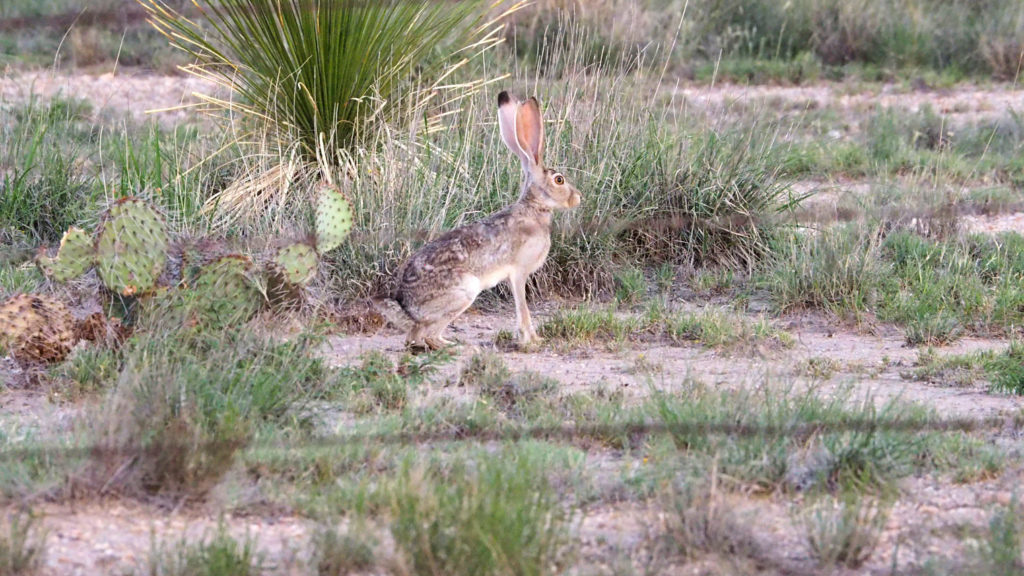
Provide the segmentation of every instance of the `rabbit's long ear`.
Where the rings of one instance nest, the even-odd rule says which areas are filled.
[[[539,105],[535,97],[531,97],[519,106],[516,118],[516,134],[520,147],[526,152],[533,164],[542,166],[544,138],[543,127]]]
[[[533,162],[532,158],[525,148],[520,145],[520,140],[517,136],[516,132],[517,128],[517,113],[521,106],[518,103],[514,102],[506,91],[502,91],[498,96],[498,116],[500,132],[502,139],[508,148],[519,157],[523,164],[525,169],[529,169],[529,165]]]

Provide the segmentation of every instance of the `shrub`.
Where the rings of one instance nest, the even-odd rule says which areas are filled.
[[[876,548],[888,518],[888,511],[885,504],[874,499],[851,493],[842,498],[825,497],[814,504],[806,516],[807,541],[813,557],[825,568],[843,566],[853,569],[859,568],[869,558]]]
[[[146,576],[256,576],[262,573],[262,560],[256,550],[256,542],[249,536],[241,543],[229,534],[226,525],[221,523],[212,538],[193,544],[187,543],[184,539],[173,549],[165,549],[155,546],[151,552],[145,572]]]
[[[312,354],[316,338],[304,335],[285,343],[276,343],[229,329],[202,333],[137,334],[126,346],[125,360],[110,399],[96,420],[101,450],[97,453],[94,470],[101,485],[133,493],[174,497],[187,496],[202,497],[231,466],[234,454],[267,423],[280,420],[303,399],[320,396],[329,375],[321,359]]]
[[[474,459],[459,459],[447,466],[414,467],[407,464],[400,474],[392,497],[394,518],[391,527],[397,549],[407,561],[413,573],[437,575],[517,574],[539,576],[558,573],[569,555],[571,506],[566,507],[550,484],[542,458],[523,449],[507,449],[500,454],[480,453]]]
[[[818,307],[840,314],[858,316],[872,309],[878,296],[879,280],[883,275],[885,267],[879,257],[877,235],[859,225],[846,225],[822,231],[812,237],[793,236],[783,243],[772,266],[766,274],[765,281],[777,306],[783,311],[803,307]]]
[[[36,516],[19,512],[8,512],[6,521],[4,526],[0,526],[0,575],[7,576],[26,576],[37,573],[42,564],[43,557],[45,550],[45,536],[41,535]]]

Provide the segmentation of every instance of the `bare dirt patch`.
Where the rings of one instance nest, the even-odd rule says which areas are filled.
[[[97,110],[108,110],[119,115],[127,115],[138,122],[152,117],[165,125],[171,125],[194,118],[196,114],[190,107],[199,102],[194,93],[214,94],[217,87],[210,83],[191,76],[166,76],[134,73],[130,71],[117,71],[99,75],[76,73],[64,74],[41,71],[0,77],[0,102],[14,102],[25,101],[33,96],[48,99],[58,96],[79,98],[90,101]]]
[[[860,116],[879,107],[897,107],[914,114],[927,106],[955,121],[971,121],[1004,115],[1007,110],[1024,110],[1024,90],[1008,85],[992,87],[983,87],[965,84],[950,89],[905,90],[894,84],[879,85],[866,88],[841,84],[818,84],[795,87],[785,87],[761,85],[748,86],[729,84],[721,84],[713,86],[691,86],[676,88],[673,96],[685,98],[688,106],[722,114],[735,107],[745,111],[760,109],[799,111],[833,107],[845,115]]]
[[[824,391],[853,387],[855,399],[872,398],[879,403],[898,398],[932,407],[949,417],[987,418],[1024,408],[1024,399],[989,394],[983,383],[971,388],[944,388],[907,380],[901,375],[916,362],[920,349],[906,346],[900,329],[881,327],[876,335],[838,329],[815,317],[794,318],[783,326],[795,337],[795,346],[786,350],[710,349],[696,344],[683,346],[663,344],[600,344],[566,350],[554,342],[535,351],[502,352],[503,361],[514,371],[530,370],[558,380],[563,394],[600,390],[619,390],[634,401],[647,397],[654,389],[670,389],[690,377],[716,386],[729,388],[771,386],[818,387]],[[498,350],[494,340],[500,329],[510,329],[514,319],[511,310],[496,315],[470,311],[456,322],[448,333],[464,342],[456,351],[456,360],[441,369],[435,394],[448,394],[445,384],[455,383],[460,370],[474,353]],[[358,365],[361,355],[380,350],[397,359],[404,351],[402,333],[386,327],[374,335],[350,335],[331,339],[325,353],[337,365]],[[1002,350],[1007,344],[995,339],[965,338],[941,349],[943,354],[959,354],[989,349]],[[802,373],[801,363],[813,358],[831,359],[839,369],[823,383]],[[538,325],[551,316],[551,309],[534,315]]]

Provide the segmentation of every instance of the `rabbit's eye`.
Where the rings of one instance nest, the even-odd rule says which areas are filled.
[[[563,176],[559,174],[556,174],[553,179],[555,184],[558,185],[562,185],[566,182]]]

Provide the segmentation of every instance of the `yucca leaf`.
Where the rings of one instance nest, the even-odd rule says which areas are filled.
[[[137,0],[147,9],[152,24],[174,44],[196,60],[185,70],[231,90],[232,99],[204,97],[208,107],[232,110],[236,115],[263,120],[271,135],[287,146],[296,141],[307,159],[318,158],[317,150],[351,149],[372,133],[375,125],[418,113],[438,80],[444,77],[454,54],[463,47],[486,48],[500,41],[492,26],[481,25],[485,12],[479,0],[452,2],[429,0],[194,0],[203,15],[199,22],[189,20],[159,0]]]

